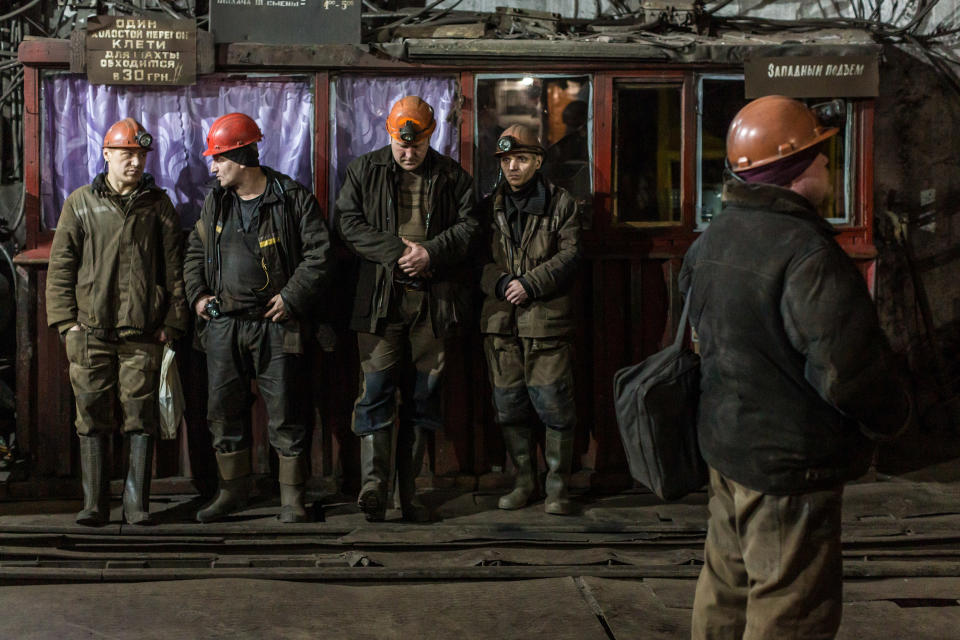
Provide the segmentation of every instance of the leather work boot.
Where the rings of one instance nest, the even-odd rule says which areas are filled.
[[[279,471],[278,478],[280,487],[281,509],[278,519],[284,523],[292,523],[307,522],[308,518],[304,505],[305,483],[306,479],[305,464],[305,456],[301,455],[291,456],[285,456],[278,454],[279,462]]]
[[[128,436],[129,452],[128,470],[123,493],[123,513],[126,523],[136,525],[149,525],[154,523],[149,513],[150,487],[152,473],[153,439],[148,433],[133,433]]]
[[[534,447],[531,428],[525,424],[503,424],[501,428],[506,449],[516,468],[516,476],[513,490],[499,499],[498,508],[506,510],[513,510],[523,508],[536,490],[536,477],[534,469]]]
[[[419,500],[416,494],[416,479],[422,468],[424,456],[427,444],[427,434],[422,427],[401,427],[398,435],[397,454],[397,486],[403,519],[410,522],[428,522],[431,518],[430,509]]]
[[[241,509],[246,505],[249,491],[248,480],[251,469],[249,450],[245,449],[240,451],[225,453],[217,452],[216,457],[220,480],[218,492],[213,501],[197,512],[196,519],[202,523],[212,522]]]
[[[76,516],[76,522],[81,525],[94,526],[101,526],[109,522],[109,485],[105,468],[106,454],[106,442],[104,437],[97,435],[93,436],[79,435],[82,486],[84,497],[84,507]]]
[[[545,482],[546,498],[544,504],[545,512],[549,514],[565,515],[570,514],[572,509],[567,493],[567,486],[572,465],[573,443],[574,434],[572,429],[560,431],[547,428],[546,433],[544,453],[548,469]]]
[[[365,514],[367,521],[374,522],[384,521],[387,506],[386,499],[392,442],[392,429],[384,428],[365,435],[361,436],[361,460],[362,486],[358,499],[358,505]]]

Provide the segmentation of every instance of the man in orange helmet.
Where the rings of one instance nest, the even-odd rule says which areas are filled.
[[[693,639],[833,638],[840,623],[842,578],[840,532],[843,484],[867,471],[873,453],[872,440],[895,437],[907,425],[911,406],[862,275],[834,238],[835,230],[816,212],[832,187],[822,146],[838,129],[822,126],[813,111],[797,99],[769,95],[747,104],[732,121],[727,138],[727,162],[732,174],[725,185],[723,210],[687,253],[680,275],[680,290],[690,298],[690,320],[699,337],[702,371],[698,432],[700,448],[709,468],[709,520],[703,565],[697,585],[692,623]]]
[[[328,283],[330,271],[330,247],[328,230],[315,197],[308,189],[291,178],[260,164],[258,142],[264,137],[255,121],[245,114],[231,112],[211,124],[204,153],[218,184],[206,196],[199,219],[189,238],[184,270],[187,297],[198,318],[198,340],[208,356],[208,424],[212,434],[220,480],[218,493],[213,501],[196,514],[200,522],[212,522],[242,508],[247,500],[251,468],[250,445],[251,378],[255,378],[267,410],[269,439],[278,456],[282,522],[306,522],[304,503],[307,433],[305,410],[309,405],[294,377],[302,365],[303,339]]]
[[[571,339],[574,329],[572,286],[580,255],[580,226],[577,203],[570,193],[548,181],[540,171],[545,151],[533,130],[523,125],[511,125],[498,137],[496,152],[504,180],[479,206],[480,216],[487,226],[486,258],[481,277],[481,288],[485,295],[480,321],[493,396],[496,419],[517,472],[514,489],[498,501],[501,509],[522,509],[536,492],[537,483],[535,442],[531,422],[534,411],[546,428],[544,456],[547,466],[545,512],[560,515],[572,512],[567,490],[572,461],[576,419]]]
[[[473,198],[472,179],[455,161],[430,148],[430,138],[437,124],[432,107],[417,96],[406,96],[394,104],[386,123],[390,144],[350,162],[336,205],[339,231],[349,247],[359,256],[359,270],[350,325],[357,333],[363,380],[353,417],[353,431],[361,437],[362,488],[357,502],[371,522],[385,518],[387,485],[391,459],[392,429],[397,417],[396,389],[401,391],[397,445],[397,485],[403,518],[423,522],[430,514],[415,494],[415,479],[422,465],[427,433],[442,427],[440,392],[446,342],[469,312],[470,272],[466,257],[479,227],[472,216]]]
[[[158,423],[158,385],[163,343],[178,338],[188,327],[182,275],[180,221],[168,196],[143,169],[153,139],[134,118],[126,118],[111,126],[104,137],[102,153],[108,167],[89,184],[72,192],[65,201],[52,244],[46,288],[47,322],[64,334],[71,382],[76,400],[76,426],[79,437],[84,506],[76,521],[85,525],[104,525],[109,517],[109,481],[106,462],[109,450],[105,439],[114,428],[113,403],[117,395],[123,412],[123,431],[128,440],[129,462],[123,497],[123,516],[129,524],[150,524],[149,495],[154,437]]]

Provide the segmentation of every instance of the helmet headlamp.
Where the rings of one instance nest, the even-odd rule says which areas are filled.
[[[399,130],[399,136],[402,141],[406,143],[414,143],[420,132],[412,120],[407,120]]]

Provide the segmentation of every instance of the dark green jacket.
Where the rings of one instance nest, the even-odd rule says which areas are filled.
[[[680,275],[680,290],[690,298],[689,318],[699,337],[702,376],[698,427],[700,448],[707,463],[727,477],[754,490],[774,494],[804,493],[838,485],[865,472],[874,449],[869,439],[891,438],[907,425],[910,403],[862,275],[834,238],[834,231],[805,198],[787,189],[771,185],[731,182],[725,187],[724,208],[687,252]]]
[[[571,288],[580,258],[580,224],[576,200],[563,188],[547,183],[547,202],[541,215],[529,214],[519,243],[511,238],[505,213],[504,192],[509,187],[505,181],[480,204],[478,215],[487,231],[486,258],[481,277],[481,288],[485,296],[481,314],[481,332],[490,334],[513,335],[530,338],[555,337],[572,334],[574,327]],[[518,307],[497,295],[497,283],[506,275],[521,276],[527,285],[530,302]]]
[[[364,332],[375,332],[388,313],[394,270],[405,246],[397,234],[397,192],[400,168],[395,161],[389,145],[355,159],[348,167],[336,204],[337,226],[348,247],[360,257],[350,328]],[[472,178],[452,159],[430,148],[424,164],[429,209],[426,213],[427,239],[421,244],[430,256],[429,305],[434,331],[437,336],[447,335],[469,316],[471,275],[467,258],[480,228],[472,212],[474,203]]]
[[[291,178],[266,167],[261,167],[267,178],[267,187],[260,209],[258,233],[261,254],[270,279],[270,289],[265,293],[270,297],[280,292],[290,319],[284,323],[284,351],[292,353],[302,353],[302,336],[307,324],[318,319],[324,311],[316,306],[328,285],[331,265],[329,232],[316,199],[307,189]],[[217,185],[206,196],[199,219],[189,237],[184,267],[187,297],[192,309],[201,296],[217,294],[213,289],[217,280],[217,245],[223,228],[222,219],[231,206],[232,192]],[[202,334],[206,322],[198,318],[198,334]]]
[[[109,333],[121,328],[148,335],[165,326],[174,337],[187,329],[187,312],[182,275],[182,243],[179,219],[168,196],[146,173],[134,196],[126,203],[110,190],[102,173],[91,184],[79,188],[69,195],[64,203],[52,244],[46,287],[47,322],[62,332],[79,322],[92,330]]]

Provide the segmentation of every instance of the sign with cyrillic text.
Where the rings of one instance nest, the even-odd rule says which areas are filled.
[[[190,85],[195,83],[197,66],[197,34],[195,21],[157,17],[153,18],[109,16],[96,16],[88,19],[85,40],[85,58],[88,81],[95,84],[144,85]]]
[[[879,62],[876,56],[797,56],[787,57],[754,58],[745,62],[745,97],[749,99],[775,94],[798,98],[863,97],[876,97],[879,92]]]
[[[326,44],[361,44],[361,0],[209,0],[210,25],[216,43],[299,44],[303,45]]]

